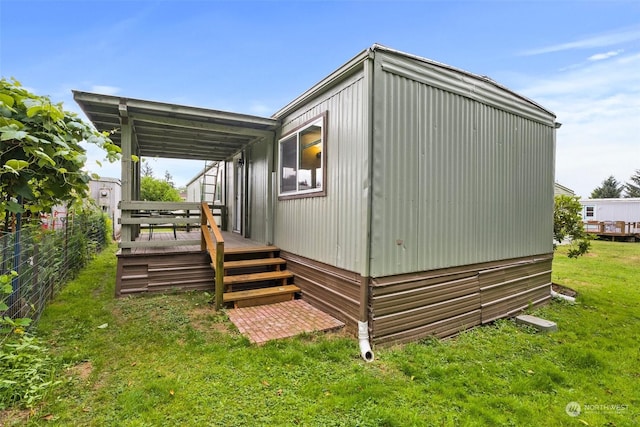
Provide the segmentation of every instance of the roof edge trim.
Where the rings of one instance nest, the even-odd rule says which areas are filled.
[[[423,57],[394,49],[379,44],[375,44],[369,49],[372,51],[380,51],[395,55],[401,56],[442,68],[483,81],[511,94],[527,102],[553,116],[556,117],[555,113],[549,110],[531,99],[524,96],[495,81],[489,77],[473,73],[447,64]]]

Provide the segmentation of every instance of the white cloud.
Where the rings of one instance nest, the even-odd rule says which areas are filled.
[[[250,104],[249,109],[250,113],[252,114],[260,116],[267,117],[271,116],[276,110],[273,108],[265,104],[255,101]]]
[[[584,198],[607,177],[613,175],[618,181],[626,182],[640,166],[640,75],[637,71],[640,67],[640,53],[614,56],[610,61],[592,61],[581,67],[557,74],[543,80],[530,79],[531,84],[518,91],[555,112],[558,119],[563,125],[557,132],[556,163],[556,181],[573,189]]]
[[[117,95],[121,90],[120,88],[112,86],[102,85],[92,85],[90,91],[96,93],[106,95]]]
[[[597,61],[607,59],[616,56],[620,54],[624,51],[623,49],[619,49],[615,51],[610,51],[603,53],[595,54],[589,57],[588,60],[591,61]]]
[[[640,40],[640,28],[627,28],[612,32],[584,38],[580,40],[533,49],[522,52],[521,55],[528,56],[537,55],[575,49],[600,48],[619,44],[629,42]]]

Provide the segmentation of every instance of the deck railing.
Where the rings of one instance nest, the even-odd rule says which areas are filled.
[[[206,203],[202,203],[201,206],[201,249],[209,252],[215,272],[215,307],[217,311],[223,307],[224,280],[224,239],[215,221],[210,208]]]
[[[588,221],[584,223],[585,231],[588,233],[599,235],[629,236],[640,234],[640,222],[610,221]]]
[[[192,226],[197,227],[200,222],[200,202],[170,202],[148,201],[120,201],[121,216],[120,223],[122,224],[120,248],[125,249],[159,247],[198,245],[201,240],[155,240],[150,238],[145,241],[136,241],[142,227],[147,227],[151,233],[152,228],[167,227],[187,227]]]
[[[174,247],[197,246],[201,244],[201,238],[184,240],[176,238],[176,229],[184,228],[188,231],[192,228],[197,231],[201,223],[201,202],[193,202],[126,201],[121,201],[119,205],[121,212],[120,224],[122,224],[121,237],[119,247],[126,251],[134,250],[138,248],[163,248]],[[213,218],[217,217],[220,224],[225,230],[226,216],[225,206],[214,205],[207,210],[214,209]],[[166,227],[173,228],[173,239],[156,239],[152,230]],[[141,228],[146,228],[149,232],[144,239],[135,240],[139,237]]]

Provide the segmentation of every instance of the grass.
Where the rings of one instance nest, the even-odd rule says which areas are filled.
[[[576,260],[563,257],[561,247],[554,262],[553,280],[578,291],[578,305],[555,302],[533,313],[558,323],[560,331],[546,335],[505,320],[460,334],[452,340],[427,340],[402,346],[376,348],[376,361],[367,365],[359,358],[356,340],[343,334],[307,335],[255,347],[237,332],[224,313],[215,313],[208,304],[210,297],[201,292],[113,299],[115,266],[114,247],[97,257],[82,274],[65,288],[43,314],[38,330],[64,368],[63,383],[31,413],[12,412],[4,415],[5,425],[161,426],[168,425],[200,426],[289,425],[320,426],[549,426],[591,425],[626,426],[640,424],[640,348],[640,244],[594,242],[591,254]],[[570,402],[579,402],[582,410],[578,417],[569,417],[564,408]]]

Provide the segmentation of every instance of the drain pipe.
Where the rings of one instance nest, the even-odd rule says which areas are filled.
[[[363,188],[364,204],[366,207],[366,218],[362,225],[361,232],[366,236],[363,265],[364,266],[360,282],[360,311],[358,323],[358,337],[360,352],[361,356],[365,362],[372,362],[374,359],[374,354],[371,348],[369,336],[369,326],[368,322],[369,314],[369,293],[371,257],[371,238],[372,216],[373,203],[372,199],[373,167],[372,165],[373,151],[373,58],[374,52],[370,50],[368,58],[364,60],[363,69],[365,77],[364,81],[368,83],[365,89],[366,92],[364,97],[367,101],[369,114],[368,115],[369,123],[367,127],[368,149],[368,157],[366,173],[366,179]]]
[[[556,291],[551,290],[551,295],[553,298],[562,299],[570,303],[571,304],[575,304],[576,300],[575,298],[570,296],[555,292]]]
[[[358,321],[358,335],[360,351],[361,357],[367,362],[372,362],[374,359],[374,354],[369,343],[368,322]]]

